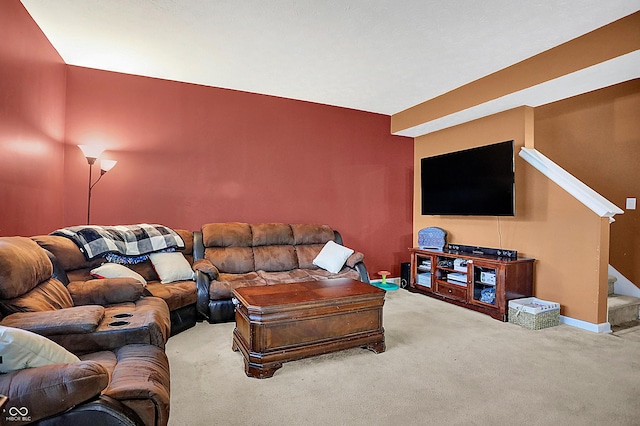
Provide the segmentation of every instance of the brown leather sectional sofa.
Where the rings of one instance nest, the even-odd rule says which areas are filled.
[[[65,284],[53,275],[54,266],[50,256],[36,242],[24,237],[0,237],[0,325],[6,335],[16,329],[34,333],[58,344],[36,348],[48,357],[53,347],[79,357],[78,362],[38,366],[7,371],[2,367],[10,361],[8,354],[0,354],[0,382],[0,394],[8,396],[0,424],[22,424],[38,422],[43,425],[92,424],[109,425],[166,425],[169,413],[170,378],[168,361],[163,349],[170,333],[169,310],[164,300],[154,297],[141,297],[144,289],[139,281],[125,278],[76,282],[76,299]],[[97,292],[98,299],[108,294],[105,305],[93,303],[91,290],[97,287],[106,287],[113,292]],[[8,352],[18,352],[26,343],[13,335]],[[78,304],[79,298],[89,304]]]
[[[195,273],[193,279],[162,284],[150,261],[127,266],[147,280],[146,287],[134,278],[95,279],[89,271],[105,262],[104,257],[89,261],[69,238],[51,235],[0,238],[0,326],[31,331],[58,344],[79,358],[77,362],[22,369],[0,375],[0,394],[9,396],[7,403],[19,414],[29,408],[28,421],[44,425],[90,424],[111,425],[166,425],[169,415],[170,378],[168,361],[163,349],[170,336],[194,326],[197,320],[206,320],[211,323],[234,320],[233,288],[339,277],[348,277],[370,282],[361,252],[355,252],[347,259],[343,268],[334,274],[320,268],[312,262],[328,241],[343,244],[338,232],[325,225],[254,224],[235,223],[208,223],[199,231],[176,230],[186,244],[182,252]]]

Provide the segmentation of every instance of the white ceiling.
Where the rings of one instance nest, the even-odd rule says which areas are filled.
[[[21,1],[67,64],[291,98],[391,115],[532,56],[640,10],[640,0],[338,0],[23,0]],[[627,63],[609,65],[615,69],[637,65]],[[561,87],[572,86],[571,78],[565,78]],[[602,74],[611,75],[611,67]],[[519,104],[517,98],[508,102]]]

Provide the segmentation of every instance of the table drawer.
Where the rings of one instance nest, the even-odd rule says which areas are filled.
[[[442,282],[438,282],[437,289],[437,293],[445,297],[454,299],[462,301],[467,301],[467,287],[458,286],[444,283]]]

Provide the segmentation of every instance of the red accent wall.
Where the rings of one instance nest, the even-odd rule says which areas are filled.
[[[65,88],[66,65],[18,0],[3,0],[0,4],[0,235],[31,235],[48,232],[62,225],[63,211],[63,193]]]
[[[346,245],[363,252],[372,278],[379,269],[389,269],[398,277],[401,261],[408,261],[407,248],[412,245],[413,139],[390,135],[390,116],[275,97],[70,66],[68,70],[65,169],[65,225],[77,225],[86,222],[88,166],[77,144],[99,142],[109,147],[102,158],[116,159],[118,163],[93,189],[91,223],[99,224],[161,223],[172,227],[196,230],[206,223],[233,221],[256,223],[271,222],[328,224],[342,233]],[[94,180],[100,168],[94,167]]]

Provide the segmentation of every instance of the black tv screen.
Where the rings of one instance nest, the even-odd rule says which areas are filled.
[[[421,159],[421,181],[422,215],[464,215],[487,216],[515,216],[514,144],[512,140],[494,144]]]

